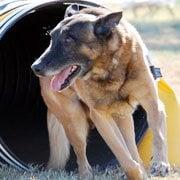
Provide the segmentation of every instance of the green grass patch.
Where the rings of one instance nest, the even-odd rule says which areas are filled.
[[[15,170],[15,169],[4,166],[3,165],[1,169],[0,167],[0,180],[77,180],[78,178],[77,174],[73,173],[68,173],[64,171],[46,170],[45,169],[39,170],[38,167],[31,167],[31,170],[28,172],[23,172]],[[106,170],[105,172],[101,173],[98,169],[94,169],[94,180],[113,180],[111,179],[119,180],[123,179],[124,175],[120,169],[110,170]]]

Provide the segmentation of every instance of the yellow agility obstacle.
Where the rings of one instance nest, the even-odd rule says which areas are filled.
[[[171,165],[180,166],[180,157],[179,153],[180,149],[180,104],[176,95],[172,88],[162,79],[160,79],[158,83],[158,89],[160,98],[163,103],[164,103],[167,117],[166,119],[167,127],[167,132],[168,152],[169,160]],[[145,164],[145,166],[148,166],[152,157],[152,134],[150,129],[148,129],[138,146],[139,152],[141,157]]]

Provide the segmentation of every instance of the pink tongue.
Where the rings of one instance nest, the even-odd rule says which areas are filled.
[[[72,66],[71,68],[71,66],[67,68],[62,71],[53,77],[51,81],[51,86],[52,90],[57,91],[61,90],[61,88],[65,81],[71,73]]]

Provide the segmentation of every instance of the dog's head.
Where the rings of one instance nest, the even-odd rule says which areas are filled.
[[[112,37],[113,30],[119,22],[122,16],[122,12],[118,12],[105,15],[97,18],[96,16],[89,14],[76,14],[70,17],[66,18],[57,25],[50,33],[51,37],[51,41],[49,46],[43,54],[33,63],[32,68],[35,74],[39,76],[53,76],[51,82],[51,86],[55,91],[59,91],[71,85],[77,77],[84,76],[87,72],[91,70],[95,59],[103,53],[107,49],[106,46],[107,42],[109,42]]]

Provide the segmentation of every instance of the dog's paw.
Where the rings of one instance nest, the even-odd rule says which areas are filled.
[[[159,162],[155,161],[157,162],[153,162],[151,166],[150,172],[152,176],[160,176],[164,177],[168,175],[169,175],[170,171],[170,165],[168,163],[160,162],[162,161]]]
[[[90,169],[86,170],[83,172],[79,174],[79,180],[93,180],[94,178],[93,174],[91,169],[89,170]]]

